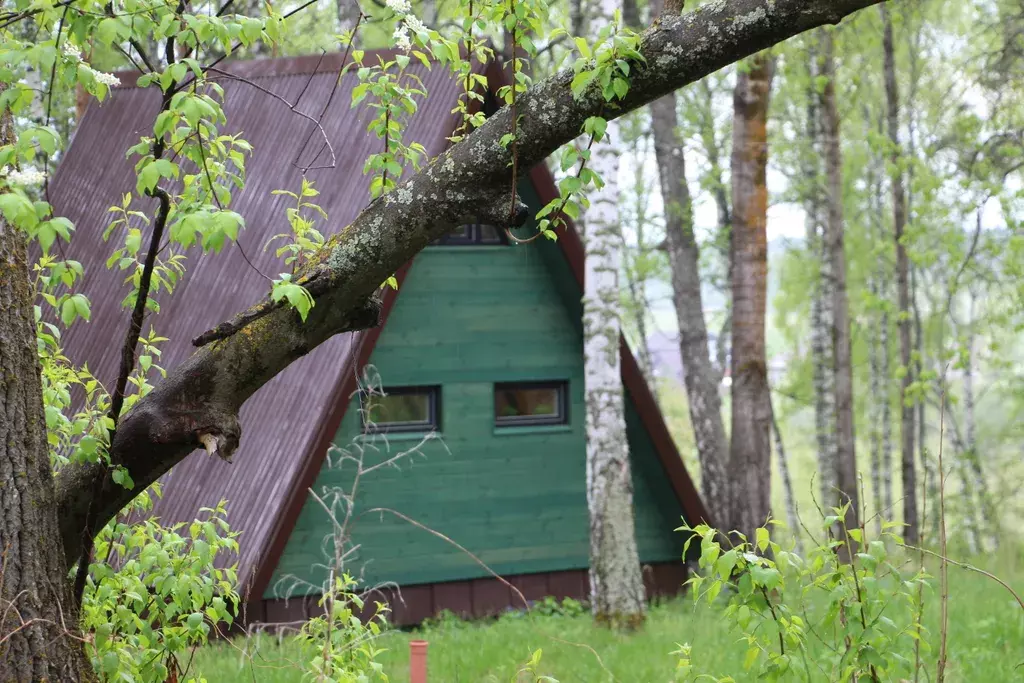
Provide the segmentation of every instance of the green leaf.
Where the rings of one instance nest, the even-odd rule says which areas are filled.
[[[761,552],[764,552],[770,543],[770,537],[768,529],[763,527],[761,527],[756,529],[756,545]]]
[[[750,565],[749,569],[751,577],[755,584],[763,587],[767,590],[773,590],[778,584],[781,578],[779,571],[773,567],[762,567],[758,565]]]
[[[745,670],[750,670],[757,660],[761,650],[757,647],[752,647],[748,649],[745,657],[743,666]]]

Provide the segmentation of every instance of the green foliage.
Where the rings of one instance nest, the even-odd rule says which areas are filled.
[[[725,605],[721,616],[739,632],[746,647],[742,668],[760,680],[890,680],[912,675],[917,643],[927,651],[927,632],[920,623],[920,588],[928,585],[924,571],[911,569],[891,555],[888,544],[901,542],[892,529],[900,525],[886,522],[879,539],[869,540],[864,527],[847,529],[844,522],[847,508],[834,508],[821,524],[822,540],[803,557],[773,541],[768,526],[758,528],[752,541],[735,531],[727,535],[705,525],[679,527],[693,534],[685,545],[699,539],[701,573],[687,581],[695,601]],[[716,678],[695,665],[692,648],[684,644],[675,651],[682,680],[712,680],[723,683],[735,681],[730,677]],[[812,640],[823,641],[827,652],[816,652]],[[852,556],[848,563],[841,560],[845,554]]]
[[[543,616],[560,616],[573,618],[589,614],[589,609],[586,603],[567,597],[560,600],[552,596],[546,596],[531,607],[531,611],[536,614]]]
[[[571,83],[572,93],[576,99],[598,96],[606,108],[614,108],[616,101],[624,99],[629,89],[629,76],[632,68],[646,62],[639,51],[641,39],[640,33],[621,27],[621,14],[617,11],[613,21],[600,29],[593,47],[580,37],[574,39],[580,55],[573,64],[574,77]],[[565,215],[574,220],[590,205],[586,199],[586,190],[603,187],[603,182],[599,175],[586,165],[590,159],[592,146],[604,138],[607,128],[607,120],[602,116],[592,116],[585,120],[581,131],[589,138],[585,149],[578,149],[571,144],[562,148],[559,168],[563,174],[576,167],[576,174],[563,177],[558,183],[559,196],[552,200],[537,213],[539,232],[549,239],[556,239],[556,229],[565,225]],[[555,30],[551,37],[558,37],[566,32]]]
[[[146,514],[153,507],[149,492],[137,497],[123,519],[111,520],[95,538],[95,560],[90,566],[82,603],[82,627],[92,634],[85,647],[102,680],[162,683],[180,670],[177,656],[207,642],[211,630],[221,624],[232,624],[239,600],[235,567],[220,568],[214,563],[219,554],[238,553],[237,535],[228,527],[223,500],[215,509],[204,509],[205,519],[164,528],[154,519],[131,520],[133,516]]]
[[[357,582],[348,575],[333,576],[333,583],[317,603],[324,613],[303,624],[299,637],[306,653],[302,668],[309,680],[343,683],[365,683],[389,680],[377,658],[385,651],[377,647],[376,641],[386,627],[386,606],[380,603],[375,604],[375,611],[365,623],[359,617],[367,611],[367,604],[354,592]]]
[[[531,653],[529,660],[518,670],[512,680],[513,683],[518,683],[524,676],[532,683],[559,683],[558,680],[550,676],[540,674],[536,671],[540,664],[542,653],[542,649],[537,649]]]

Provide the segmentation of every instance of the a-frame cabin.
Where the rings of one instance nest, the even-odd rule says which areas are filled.
[[[386,292],[382,327],[330,339],[261,389],[242,409],[242,443],[231,465],[196,451],[163,478],[164,494],[155,511],[165,522],[192,520],[202,507],[227,499],[229,523],[240,532],[239,577],[248,621],[282,622],[302,619],[314,610],[316,596],[328,573],[332,524],[316,494],[351,483],[352,462],[339,454],[363,452],[367,467],[420,443],[425,432],[437,433],[395,468],[381,467],[360,480],[352,540],[358,547],[345,566],[368,586],[399,585],[403,600],[392,602],[393,622],[415,623],[444,609],[477,616],[518,604],[515,594],[481,565],[507,579],[530,601],[547,595],[586,597],[588,559],[582,330],[583,248],[572,226],[556,240],[515,246],[489,226],[466,226],[424,251],[399,271],[400,290]],[[264,244],[285,226],[286,199],[270,191],[297,188],[301,178],[292,160],[321,146],[308,144],[310,125],[292,109],[318,114],[334,91],[341,55],[236,62],[225,69],[281,96],[276,100],[238,79],[222,78],[229,132],[241,132],[254,147],[246,185],[231,206],[247,220],[238,248],[187,262],[188,274],[147,324],[172,340],[164,347],[163,366],[172,368],[190,354],[189,339],[267,294],[266,274],[283,269]],[[122,274],[103,265],[112,246],[102,240],[99,219],[134,186],[132,164],[120,152],[150,133],[160,96],[153,88],[137,89],[130,74],[119,74],[123,83],[106,103],[91,105],[50,189],[55,211],[79,225],[69,255],[85,265],[83,289],[93,298],[93,321],[73,327],[65,338],[68,355],[106,381],[114,376],[124,325]],[[654,398],[625,340],[620,352],[634,485],[636,531],[649,595],[677,592],[685,578],[679,520],[697,523],[707,516]],[[361,164],[379,142],[367,135],[360,110],[348,108],[353,81],[345,78],[323,122],[335,164],[308,173],[331,220],[317,227],[329,234],[348,224],[370,198]],[[432,156],[443,150],[458,121],[451,114],[459,89],[442,70],[414,67],[431,94],[412,121],[406,138],[422,142]],[[551,175],[542,165],[520,180],[520,195],[534,212],[557,193]],[[367,400],[357,389],[372,367],[389,398]],[[461,545],[466,551],[390,512],[367,513],[376,507],[395,511]]]

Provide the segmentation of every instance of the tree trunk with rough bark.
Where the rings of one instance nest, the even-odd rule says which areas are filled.
[[[882,304],[880,312],[872,317],[874,322],[869,325],[869,375],[870,395],[875,398],[868,405],[868,418],[870,434],[870,458],[873,510],[876,533],[881,533],[882,524],[891,514],[891,450],[889,421],[891,417],[890,410],[890,388],[888,374],[889,343],[887,306],[890,295],[887,257],[879,255],[876,268],[869,274],[869,290],[873,300]],[[884,216],[881,177],[877,158],[873,155],[868,167],[869,210],[878,228],[871,231],[873,239],[885,241]],[[869,137],[871,115],[865,106],[865,137]]]
[[[919,54],[922,50],[923,22],[914,21],[910,39],[909,62],[909,83],[906,107],[907,134],[907,155],[911,162],[907,167],[906,196],[906,215],[908,224],[914,224],[914,188],[915,162],[917,158],[917,93],[921,80],[921,74]],[[922,502],[923,522],[927,520],[932,537],[938,538],[940,517],[938,513],[939,491],[936,462],[927,447],[927,423],[926,418],[927,404],[923,399],[916,403],[917,450],[924,478],[924,498]],[[913,341],[914,377],[920,378],[927,363],[924,335],[917,286],[918,267],[910,264],[910,302],[913,313]],[[934,512],[927,515],[929,508]]]
[[[917,482],[915,466],[915,415],[914,406],[908,395],[913,379],[913,366],[911,358],[911,316],[909,272],[909,260],[904,240],[906,221],[906,200],[904,190],[899,128],[899,96],[895,68],[895,54],[892,21],[887,6],[884,2],[880,7],[883,24],[884,75],[888,114],[888,132],[891,148],[890,157],[893,206],[894,237],[896,248],[896,268],[901,370],[903,374],[900,386],[901,426],[901,464],[903,499],[904,534],[907,544],[916,545],[920,538],[917,498]]]
[[[757,527],[764,524],[770,512],[770,439],[771,421],[765,341],[767,274],[767,241],[766,232],[767,196],[766,173],[768,155],[767,120],[771,87],[775,68],[774,57],[762,52],[751,60],[749,69],[738,69],[734,97],[734,121],[732,163],[732,356],[731,371],[732,417],[731,446],[728,472],[731,488],[728,519],[730,527],[752,538]]]
[[[825,81],[822,93],[822,124],[827,182],[828,214],[825,235],[825,246],[831,274],[832,318],[831,341],[835,380],[836,440],[835,480],[841,504],[850,503],[845,519],[846,529],[858,528],[861,515],[855,444],[851,338],[846,275],[845,232],[842,189],[842,159],[840,145],[840,120],[836,100],[834,41],[832,29],[822,29],[821,75]],[[848,561],[854,550],[845,546],[842,553]]]
[[[50,463],[38,357],[32,292],[29,273],[26,236],[0,216],[0,483],[0,679],[6,683],[46,681],[75,683],[94,679],[78,630],[78,608],[73,598],[58,523],[56,498]],[[8,113],[0,119],[0,144],[13,144],[12,122]]]
[[[823,156],[821,100],[816,84],[819,71],[818,45],[810,44],[808,66],[810,74],[807,115],[807,137],[810,150],[803,173],[806,186],[804,201],[807,247],[818,267],[818,271],[811,294],[810,327],[815,416],[815,432],[817,448],[817,472],[820,504],[826,509],[834,506],[839,501],[835,495],[837,447],[836,436],[834,349],[831,338],[834,299],[832,295],[833,277],[824,238],[827,219],[824,194],[821,161]]]
[[[676,98],[674,94],[656,101],[650,105],[655,149],[665,213],[666,245],[670,264],[674,303],[677,315],[683,376],[701,472],[701,494],[706,507],[714,519],[721,520],[727,497],[727,483],[725,472],[727,445],[715,372],[711,362],[707,330],[704,317],[699,260],[699,248],[693,232],[693,209],[685,172],[684,146],[678,137],[677,126]]]
[[[583,216],[586,271],[583,296],[587,454],[587,492],[590,523],[590,589],[592,610],[597,622],[618,628],[632,628],[641,624],[645,615],[645,597],[635,534],[632,479],[626,430],[620,360],[621,308],[619,281],[622,241],[618,205],[619,198],[617,176],[622,151],[619,125],[613,120],[608,125],[606,139],[593,146],[592,169],[602,177],[605,185],[591,194],[589,207]],[[602,0],[594,30],[610,22],[617,6],[615,0]]]

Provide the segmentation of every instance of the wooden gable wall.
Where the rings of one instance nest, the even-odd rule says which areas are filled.
[[[434,246],[416,257],[370,359],[386,386],[440,385],[441,439],[427,443],[418,455],[402,460],[400,467],[377,470],[360,481],[353,533],[359,550],[348,571],[361,567],[364,586],[388,582],[409,585],[483,577],[489,574],[471,558],[445,541],[388,513],[366,514],[371,507],[391,508],[457,541],[502,576],[587,568],[588,562],[588,527],[585,487],[585,414],[583,402],[583,358],[579,295],[563,257],[548,245],[525,246]],[[679,525],[679,505],[627,391],[627,424],[633,462],[636,522],[641,562],[652,563],[679,560],[683,538],[672,530]],[[326,575],[325,537],[332,527],[321,505],[310,497],[304,506],[264,596],[270,598],[317,593]],[[493,382],[567,379],[570,399],[568,426],[496,428],[493,423]],[[353,398],[335,440],[336,448],[355,452],[354,444],[363,443],[366,467],[418,444],[419,435],[392,435],[362,442],[357,398]],[[313,491],[350,486],[353,466],[332,453],[319,474]]]

